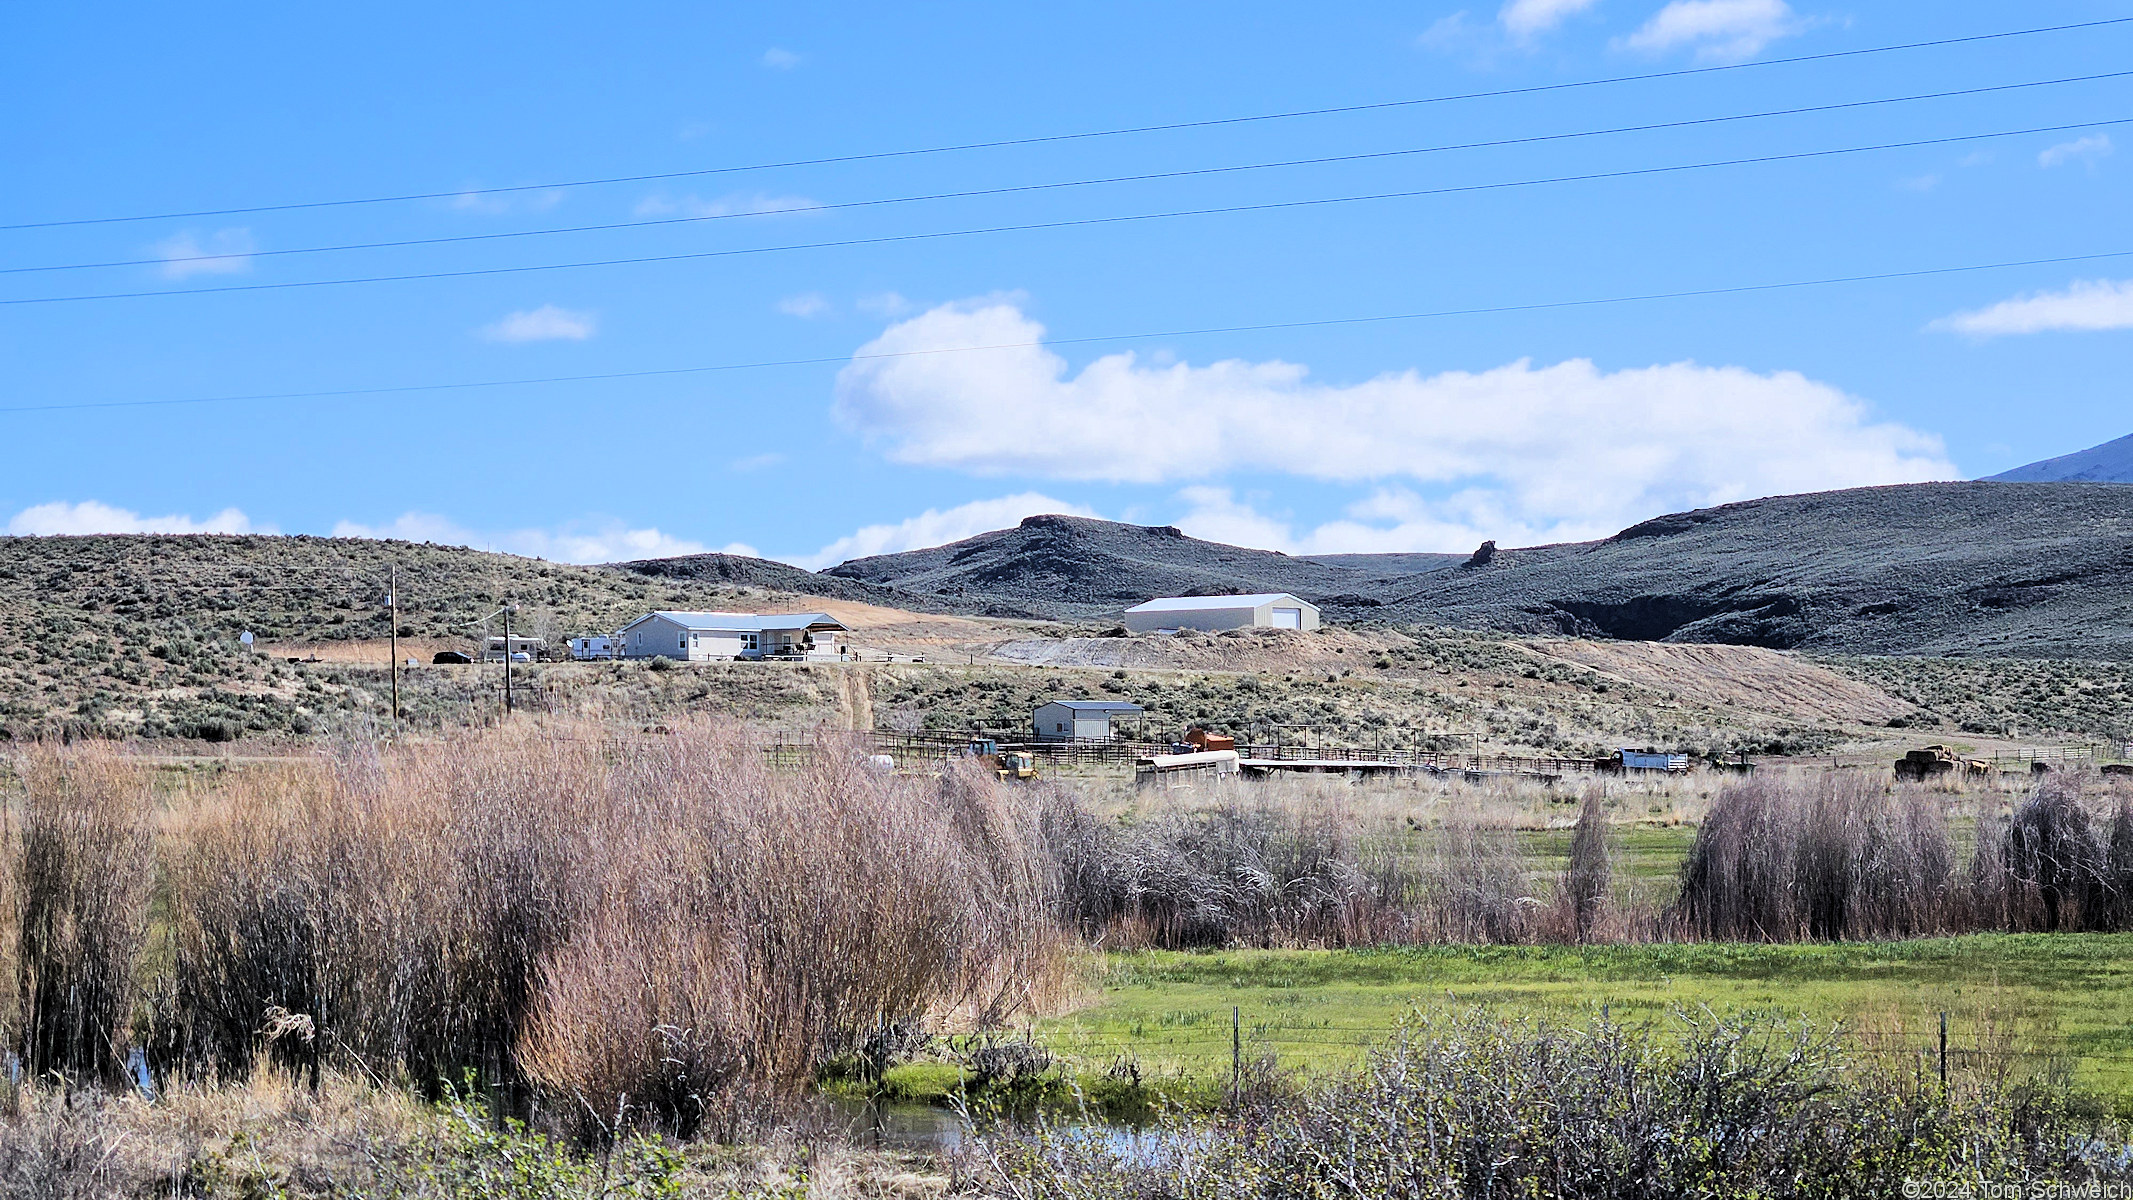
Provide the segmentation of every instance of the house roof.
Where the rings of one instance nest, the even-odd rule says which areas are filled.
[[[1271,601],[1287,601],[1302,607],[1307,603],[1290,593],[1267,593],[1239,595],[1155,598],[1126,610],[1131,613],[1140,613],[1242,609],[1254,609]]]
[[[1038,707],[1062,706],[1078,712],[1139,713],[1144,711],[1141,706],[1129,702],[1117,701],[1075,700],[1057,700]]]
[[[843,630],[848,627],[824,612],[765,614],[722,612],[696,612],[657,610],[629,624],[626,629],[656,617],[695,631],[762,632],[825,629]]]

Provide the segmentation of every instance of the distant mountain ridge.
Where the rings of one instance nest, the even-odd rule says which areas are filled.
[[[2075,453],[2038,461],[1987,477],[1991,482],[2078,482],[2133,483],[2133,434]]]
[[[945,546],[852,560],[825,574],[968,606],[996,604],[1061,618],[1106,618],[1150,596],[1287,590],[1319,604],[1329,619],[1390,621],[1623,639],[1729,643],[1854,653],[2133,659],[2133,489],[2094,485],[1977,482],[1891,486],[1768,498],[1658,517],[1596,542],[1502,550],[1478,567],[1459,555],[1345,555],[1303,558],[1191,539],[1172,527],[1141,527],[1079,517],[1042,516]]]

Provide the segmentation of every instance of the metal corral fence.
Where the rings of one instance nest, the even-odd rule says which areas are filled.
[[[1018,732],[992,731],[962,733],[874,730],[848,734],[862,753],[888,755],[899,765],[961,758],[975,739],[992,739],[1000,750],[1025,751],[1054,766],[1132,766],[1138,758],[1173,753],[1174,743],[1129,738],[1030,740]],[[1236,745],[1239,756],[1246,760],[1381,763],[1419,773],[1451,772],[1548,778],[1595,773],[1610,769],[1591,757],[1531,756],[1418,749],[1414,746],[1330,746],[1284,741]],[[2108,756],[2109,747],[2063,745],[1976,753],[2009,777],[2028,774],[2036,763],[2055,769],[2086,766]],[[1775,766],[1888,769],[1894,760],[1894,751],[1869,755],[1787,756],[1772,761]],[[816,748],[813,735],[794,732],[775,737],[764,750],[778,766],[795,766],[811,760]],[[521,704],[541,708],[548,697],[533,688],[525,688]],[[1726,770],[1747,769],[1728,762]]]
[[[1960,758],[1990,763],[1996,771],[2010,775],[2019,775],[2036,770],[2038,764],[2050,769],[2077,769],[2109,760],[2113,748],[2107,744],[2067,744],[1994,750],[1972,750],[1963,752]],[[1903,751],[1888,750],[1870,753],[1848,752],[1836,754],[1781,756],[1774,760],[1776,764],[1793,763],[1803,767],[1821,766],[1838,769],[1861,768],[1889,768]],[[1914,747],[1922,747],[1937,741],[1950,744],[1929,732],[1920,737]]]
[[[898,765],[951,760],[963,756],[976,738],[991,739],[1001,751],[1024,751],[1053,766],[1132,766],[1139,758],[1174,753],[1175,743],[1122,739],[1011,740],[996,733],[959,734],[876,730],[849,734],[860,753],[889,756]],[[1419,773],[1454,772],[1554,776],[1597,769],[1592,759],[1432,752],[1403,747],[1317,747],[1287,743],[1236,746],[1242,759],[1295,762],[1311,761],[1389,764]],[[794,733],[773,738],[763,749],[775,766],[796,767],[812,761],[818,746],[813,736]]]

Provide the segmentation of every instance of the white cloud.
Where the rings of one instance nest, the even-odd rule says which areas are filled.
[[[163,260],[160,270],[165,278],[182,279],[196,275],[241,273],[250,270],[251,258],[257,248],[250,231],[244,228],[229,228],[216,231],[203,240],[195,231],[184,231],[156,244],[154,251]]]
[[[890,327],[839,373],[835,414],[897,461],[969,472],[1132,483],[1211,482],[1234,472],[1271,472],[1331,481],[1384,484],[1401,480],[1459,494],[1408,517],[1465,528],[1481,513],[1497,528],[1611,530],[1663,512],[1786,492],[1957,477],[1938,439],[1897,424],[1873,421],[1863,402],[1799,374],[1677,363],[1605,372],[1582,358],[1542,367],[1522,360],[1480,372],[1396,372],[1348,385],[1317,384],[1302,365],[1280,362],[1150,363],[1130,353],[1106,355],[1071,376],[1065,361],[1039,344],[1044,330],[1009,299],[944,305]],[[960,353],[910,353],[952,347],[989,347]]]
[[[812,292],[781,298],[775,306],[779,313],[804,319],[809,319],[829,313],[831,309],[831,303],[821,294]]]
[[[1507,512],[1501,494],[1469,489],[1432,502],[1401,486],[1380,488],[1348,506],[1343,517],[1298,533],[1287,519],[1264,514],[1226,488],[1202,485],[1183,489],[1177,494],[1187,510],[1173,522],[1193,537],[1302,555],[1467,550],[1490,538],[1512,546],[1604,538],[1627,524],[1617,519],[1534,523]]]
[[[2123,281],[2077,281],[2062,291],[2024,294],[1981,309],[1955,314],[1935,321],[1929,327],[1983,337],[2064,330],[2087,331],[2133,328],[2133,280]]]
[[[2095,134],[2051,146],[2039,153],[2037,161],[2042,168],[2053,168],[2069,162],[2078,161],[2093,167],[2095,161],[2112,153],[2114,146],[2108,134]]]
[[[1498,20],[1512,36],[1524,39],[1552,30],[1569,17],[1592,7],[1598,0],[1508,0],[1499,11]]]
[[[744,472],[763,469],[782,464],[785,460],[785,454],[774,452],[767,452],[736,459],[729,464],[731,469]]]
[[[762,65],[769,68],[781,70],[789,70],[799,65],[802,60],[801,56],[793,52],[777,47],[772,47],[764,52],[761,58]]]
[[[1415,39],[1417,45],[1425,49],[1443,52],[1455,52],[1470,48],[1487,37],[1485,27],[1473,22],[1465,10],[1458,10],[1436,20]]]
[[[649,196],[639,202],[634,211],[639,217],[654,217],[674,215],[702,219],[747,215],[769,215],[805,213],[820,209],[822,202],[803,196],[759,193],[739,193],[707,199],[692,195],[676,197],[660,193]]]
[[[944,510],[931,509],[898,523],[866,526],[823,547],[819,552],[786,560],[810,569],[817,569],[855,558],[941,545],[981,533],[1014,526],[1027,516],[1046,514],[1094,516],[1092,510],[1033,492],[1027,492],[995,499],[976,501]]]
[[[1737,61],[1750,58],[1771,42],[1796,33],[1802,27],[1784,0],[1673,0],[1623,41],[1631,49],[1657,53],[1693,45],[1699,59],[1715,61]]]
[[[380,526],[344,520],[334,526],[330,536],[432,542],[574,563],[601,563],[704,553],[709,549],[704,544],[670,535],[655,528],[630,528],[618,521],[570,524],[556,529],[525,528],[498,533],[472,531],[440,515],[410,511]],[[721,552],[754,555],[753,548],[737,543]]]
[[[593,336],[597,328],[597,321],[592,313],[566,310],[553,305],[544,305],[536,309],[512,313],[478,331],[487,340],[510,343],[520,343],[555,340],[585,340]]]
[[[177,534],[224,533],[274,533],[271,527],[254,526],[244,512],[231,506],[202,520],[179,514],[143,517],[137,513],[92,500],[77,503],[55,502],[29,507],[11,517],[4,532],[16,536],[167,533]]]
[[[861,297],[855,304],[860,310],[874,316],[885,318],[892,318],[910,311],[913,306],[909,300],[895,291],[886,291]]]
[[[1937,174],[1929,174],[1899,179],[1896,185],[1906,190],[1920,192],[1930,192],[1937,188],[1942,181],[1942,177]]]

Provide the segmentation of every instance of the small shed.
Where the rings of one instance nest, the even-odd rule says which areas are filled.
[[[1123,622],[1128,629],[1139,632],[1188,629],[1211,631],[1248,628],[1284,628],[1302,631],[1320,628],[1319,608],[1290,593],[1266,594],[1156,598],[1124,611]]]
[[[1114,736],[1112,720],[1119,715],[1141,715],[1144,711],[1139,705],[1120,701],[1082,700],[1060,700],[1037,707],[1033,713],[1033,731],[1037,741],[1094,740],[1111,740]]]

